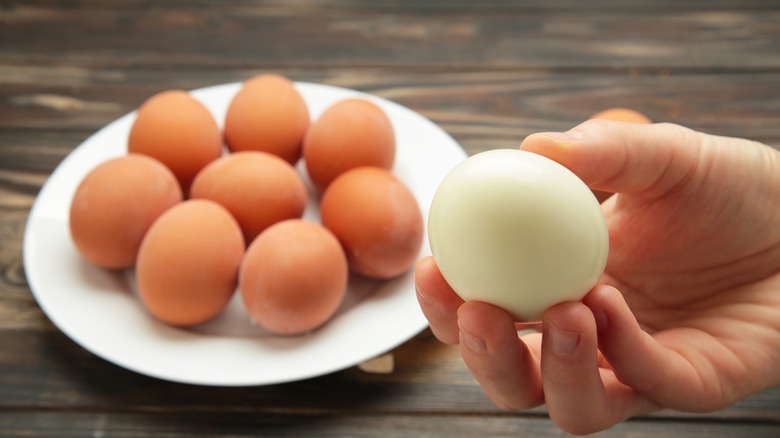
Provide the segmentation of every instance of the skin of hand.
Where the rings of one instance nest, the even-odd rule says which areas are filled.
[[[742,139],[712,136],[671,124],[640,125],[592,119],[565,133],[541,133],[528,136],[519,148],[549,157],[575,172],[591,189],[616,193],[601,204],[609,227],[610,250],[606,270],[600,281],[581,302],[564,302],[544,312],[541,332],[518,336],[519,325],[506,311],[486,303],[461,300],[449,286],[430,257],[421,260],[414,271],[418,300],[435,336],[446,344],[458,344],[465,363],[492,402],[505,409],[520,410],[546,403],[550,418],[566,432],[582,435],[606,429],[628,418],[666,408],[691,412],[706,412],[721,409],[754,393],[780,384],[780,152],[765,145]]]

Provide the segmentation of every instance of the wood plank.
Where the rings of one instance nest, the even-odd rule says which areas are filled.
[[[244,413],[202,412],[124,414],[109,412],[0,412],[0,429],[5,437],[34,437],[55,436],[60,438],[89,436],[96,437],[164,436],[169,438],[184,437],[228,436],[235,437],[277,436],[292,437],[334,437],[357,436],[368,438],[386,436],[433,437],[456,437],[528,436],[544,438],[572,436],[560,430],[548,419],[517,415],[505,416],[467,416],[463,417],[422,415],[298,415],[264,414],[256,412],[249,405]],[[774,438],[780,433],[780,425],[767,424],[707,422],[684,422],[665,424],[652,421],[629,421],[591,436],[607,438],[615,437],[656,438],[686,437],[731,438],[735,437]]]
[[[51,165],[67,153],[66,143],[74,147],[80,142],[76,135],[64,135],[62,144],[51,149],[59,132],[78,131],[78,135],[88,134],[132,110],[156,92],[172,88],[188,89],[243,80],[261,72],[277,72],[296,80],[354,88],[384,97],[406,106],[431,119],[451,135],[470,153],[498,147],[516,147],[524,137],[534,132],[568,129],[602,109],[615,106],[632,107],[645,113],[653,120],[677,123],[712,134],[743,137],[778,145],[780,138],[780,75],[775,73],[709,74],[680,74],[637,70],[615,73],[525,73],[497,71],[487,72],[407,72],[353,69],[207,70],[198,71],[136,70],[130,71],[6,66],[0,79],[0,124],[1,166],[15,165],[19,171],[52,171]]]
[[[6,199],[11,196],[2,193],[2,186],[0,185],[0,244],[0,329],[8,327],[9,322],[16,319],[16,310],[25,309],[34,313],[41,313],[32,296],[25,277],[22,256],[22,246],[24,229],[27,218],[27,208],[7,208],[9,203]],[[25,203],[30,200],[30,196],[13,194],[14,199],[23,198]],[[15,327],[32,327],[26,323],[21,326],[15,324]],[[31,325],[41,327],[39,320]]]
[[[355,367],[317,378],[284,384],[243,388],[222,388],[186,385],[163,381],[137,374],[106,362],[79,347],[56,330],[42,331],[0,330],[0,412],[11,410],[33,411],[50,410],[123,412],[128,413],[185,411],[239,413],[249,409],[259,414],[397,414],[411,413],[424,414],[502,415],[508,414],[488,401],[462,362],[457,347],[442,345],[427,331],[394,350],[395,370],[390,374],[368,374]],[[668,411],[657,412],[647,418],[690,419],[700,421],[718,418],[722,420],[780,423],[780,387],[757,394],[722,411],[706,414],[690,414]],[[546,411],[542,407],[524,412],[524,415],[543,416]]]
[[[3,187],[3,171],[29,173],[31,178],[40,178],[45,179],[67,155],[78,145],[94,133],[94,129],[85,130],[38,128],[2,128],[0,132],[0,187]],[[40,183],[33,188],[28,187],[21,191],[17,186],[13,190],[19,194],[35,194],[40,187]],[[4,200],[0,200],[1,206]]]
[[[360,0],[255,0],[250,3],[256,7],[292,10],[315,10],[320,11],[348,9],[355,10],[407,10],[420,12],[427,11],[445,12],[455,10],[490,11],[579,10],[619,10],[623,11],[651,9],[655,10],[682,9],[692,9],[705,10],[722,9],[731,10],[776,8],[777,4],[772,0],[744,0],[737,2],[726,0],[592,0],[585,4],[579,0],[525,0],[521,2],[514,0],[487,0],[476,2],[469,0],[374,0],[367,2]],[[80,0],[68,2],[67,7],[79,9],[98,8],[109,8],[118,10],[159,8],[168,9],[192,5],[191,0],[169,0],[162,3],[151,0],[114,0],[108,5],[102,0]],[[18,0],[5,2],[9,9],[32,5],[52,7],[63,7],[60,0]],[[247,6],[247,0],[218,0],[220,4],[232,7]],[[198,7],[209,2],[198,1]]]
[[[445,8],[443,3],[433,3],[435,14],[402,7],[368,9],[345,7],[332,9],[327,2],[316,7],[272,7],[262,4],[203,2],[197,8],[167,7],[146,3],[131,8],[132,3],[72,3],[70,8],[24,2],[5,9],[0,17],[0,61],[46,65],[149,67],[184,66],[209,68],[247,66],[252,68],[347,66],[425,66],[450,69],[477,68],[533,69],[544,68],[674,68],[747,70],[780,68],[780,26],[780,10],[772,8],[732,10],[676,9],[613,10],[609,9],[567,9]]]
[[[8,330],[1,331],[0,342],[0,408],[55,408],[62,405],[74,409],[105,409],[125,411],[182,409],[240,411],[251,405],[259,412],[417,412],[422,411],[499,412],[483,395],[460,360],[457,348],[441,345],[427,333],[397,349],[394,374],[385,375],[368,374],[353,368],[318,378],[285,384],[243,388],[223,388],[178,384],[143,376],[108,363],[77,346],[58,331]]]

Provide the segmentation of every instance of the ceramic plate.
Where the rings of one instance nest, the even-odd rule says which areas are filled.
[[[128,132],[136,116],[133,112],[109,124],[82,143],[56,168],[41,190],[30,213],[24,237],[24,260],[27,278],[36,300],[53,323],[74,341],[93,353],[115,364],[145,375],[176,382],[218,386],[249,386],[288,382],[322,375],[349,367],[387,352],[423,330],[427,323],[416,302],[412,272],[391,281],[372,281],[351,277],[346,298],[334,318],[313,333],[297,337],[278,337],[252,325],[238,294],[217,318],[202,325],[185,329],[169,326],[154,319],[143,307],[136,293],[132,270],[113,272],[94,267],[80,258],[70,238],[68,227],[68,211],[73,194],[85,174],[105,160],[126,154]],[[423,116],[388,100],[344,88],[307,83],[295,83],[314,119],[328,106],[344,98],[361,97],[377,103],[391,119],[397,139],[397,156],[393,171],[414,193],[425,218],[436,187],[449,170],[467,156],[462,148],[445,132]],[[230,101],[240,87],[240,82],[193,90],[192,95],[205,104],[221,124]],[[310,195],[304,219],[319,221],[318,208]],[[427,236],[419,257],[429,254]],[[301,163],[297,168],[306,179]]]

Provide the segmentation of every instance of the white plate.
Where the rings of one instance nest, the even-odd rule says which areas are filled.
[[[147,313],[136,295],[132,271],[111,272],[94,267],[81,259],[71,241],[68,228],[68,212],[73,193],[84,175],[102,161],[126,154],[126,140],[136,113],[131,113],[106,126],[78,146],[54,171],[38,195],[27,222],[24,241],[24,263],[29,284],[38,303],[53,323],[78,344],[106,360],[139,373],[171,381],[214,386],[242,386],[272,384],[310,378],[346,368],[384,353],[411,338],[427,326],[415,298],[412,273],[388,282],[351,279],[346,299],[333,319],[314,333],[299,337],[280,337],[272,335],[251,324],[237,293],[224,313],[208,323],[187,330],[162,324]],[[436,187],[450,169],[467,156],[462,149],[449,135],[421,115],[385,99],[347,89],[308,83],[295,83],[314,119],[329,105],[347,97],[363,97],[379,105],[391,119],[397,139],[397,155],[394,173],[406,183],[415,195],[425,218]],[[191,94],[205,104],[221,124],[230,101],[240,87],[240,82],[193,90]],[[316,202],[310,200],[304,218],[319,221]],[[426,234],[420,257],[430,254]]]

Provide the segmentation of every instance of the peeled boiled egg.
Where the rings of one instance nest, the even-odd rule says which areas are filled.
[[[395,135],[390,119],[379,106],[365,99],[352,98],[337,102],[325,110],[312,125],[304,138],[303,154],[308,175],[316,187],[323,189],[341,174],[356,167],[369,166],[391,169],[395,158]]]
[[[615,107],[617,108],[611,108],[600,111],[590,117],[593,119],[603,119],[624,122],[631,123],[648,124],[652,123],[648,117],[641,113],[632,109]]]
[[[348,278],[348,270],[346,257],[336,237],[322,225],[302,220],[292,219],[275,224],[259,235],[249,247],[241,266],[239,288],[245,307],[253,320],[260,326],[275,334],[296,335],[312,331],[326,322],[335,314],[345,295]]]
[[[140,154],[131,154],[109,160],[99,165],[89,172],[80,183],[71,202],[69,217],[70,232],[77,251],[87,260],[96,265],[107,268],[130,268],[135,262],[142,239],[155,220],[164,212],[182,200],[182,192],[176,179],[169,169],[155,159]]]
[[[417,201],[406,185],[388,170],[374,167],[361,167],[350,170],[336,178],[323,193],[320,207],[322,224],[334,233],[345,249],[351,270],[364,276],[377,279],[389,279],[405,273],[415,261],[422,244],[423,220]]]
[[[238,271],[244,252],[244,242],[239,225],[226,209],[213,201],[197,199],[185,201],[166,211],[151,227],[144,238],[138,254],[135,276],[139,294],[143,303],[150,313],[162,321],[173,325],[189,326],[205,322],[221,312],[233,295],[237,284]]]
[[[487,302],[506,309],[519,321],[538,321],[546,309],[559,302],[580,300],[597,283],[605,268],[608,251],[608,235],[606,222],[599,203],[586,185],[567,168],[543,156],[525,151],[500,149],[479,153],[463,161],[446,176],[437,189],[430,208],[428,227],[429,241],[434,258],[444,278],[462,299]]]
[[[223,143],[221,131],[215,118],[203,104],[191,96],[188,92],[180,90],[170,90],[154,95],[142,104],[133,123],[128,139],[128,152],[151,156],[166,165],[176,175],[186,196],[192,181],[196,175],[205,165],[221,156]]]
[[[229,148],[233,152],[249,150],[267,152],[278,156],[293,165],[300,159],[303,137],[310,123],[309,111],[304,100],[290,80],[282,76],[273,74],[262,74],[245,81],[240,89],[230,102],[225,118],[225,138]]]
[[[194,198],[210,199],[222,205],[235,217],[242,229],[245,241],[249,243],[261,232],[272,224],[286,219],[301,218],[306,204],[306,190],[303,180],[290,164],[277,156],[262,152],[247,151],[227,155],[211,163],[199,173],[192,185],[190,196]]]

